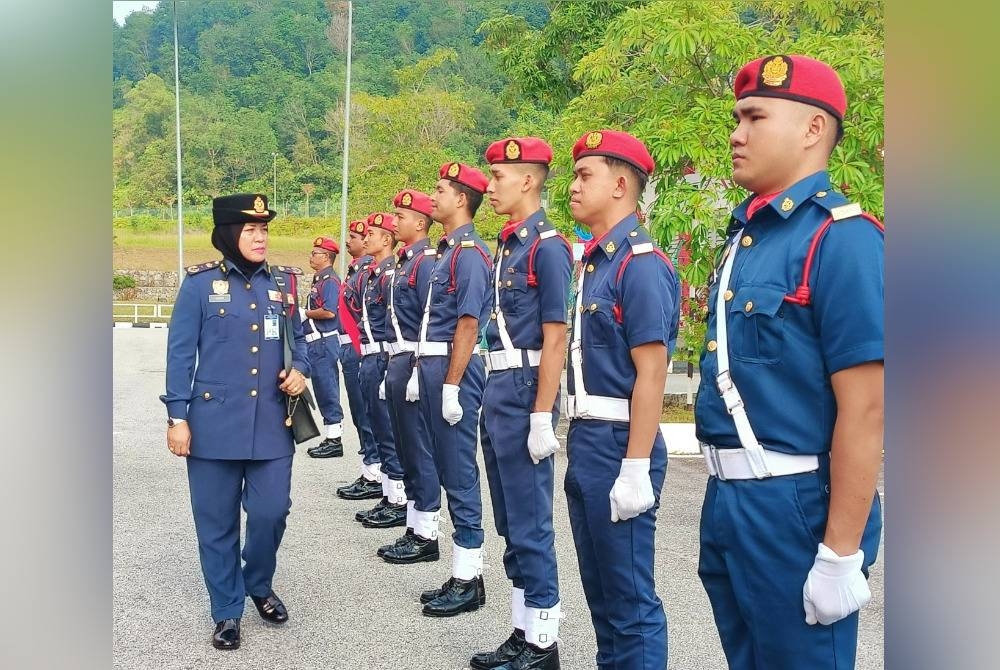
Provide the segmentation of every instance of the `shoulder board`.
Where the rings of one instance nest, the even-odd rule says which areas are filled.
[[[837,221],[852,217],[859,216],[863,213],[861,207],[858,203],[849,203],[831,208],[830,213],[834,221]]]
[[[303,270],[300,268],[292,266],[274,265],[273,268],[286,273],[299,275],[303,275]]]
[[[640,227],[630,232],[627,238],[629,244],[633,255],[637,255],[654,252],[654,247],[652,240],[644,228]]]
[[[810,199],[825,210],[830,211],[839,206],[849,204],[849,200],[841,193],[833,190],[829,191],[821,190]]]
[[[475,247],[476,245],[474,240],[462,240],[460,244],[462,248],[468,248]]]
[[[553,228],[541,231],[539,234],[540,239],[546,239],[554,237],[558,235],[558,230]]]
[[[207,270],[219,267],[221,264],[221,259],[187,267],[186,271],[188,275],[194,275]]]
[[[432,248],[428,248],[423,250],[423,255],[426,256],[436,256],[437,252],[436,249]]]

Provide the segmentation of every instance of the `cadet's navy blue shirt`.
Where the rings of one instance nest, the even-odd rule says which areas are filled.
[[[810,279],[812,305],[802,306],[784,301],[800,284],[806,255],[815,232],[829,216],[832,208],[848,203],[844,196],[831,190],[827,172],[819,172],[798,182],[757,211],[749,223],[745,216],[751,197],[734,210],[730,236],[743,226],[741,242],[737,247],[729,288],[733,296],[726,301],[731,377],[740,392],[757,439],[766,448],[786,453],[817,454],[829,452],[837,408],[829,377],[835,372],[867,362],[884,360],[883,329],[884,235],[869,221],[857,216],[833,222],[815,256]],[[715,381],[718,369],[716,315],[717,278],[712,281],[708,302],[707,346],[700,360],[701,381],[695,409],[697,439],[722,447],[741,447],[733,421],[719,396]]]
[[[430,248],[430,240],[424,238],[398,251],[396,269],[393,282],[392,308],[395,314],[403,339],[415,343],[419,338],[419,330],[429,288],[429,283],[436,259],[436,251]]]
[[[679,283],[673,267],[654,243],[635,215],[631,214],[613,227],[583,256],[581,271],[585,273],[580,310],[582,342],[582,365],[587,394],[630,399],[636,379],[636,371],[630,350],[644,344],[660,342],[672,353],[677,337],[679,314]],[[575,394],[575,379],[570,365],[569,376],[570,393]],[[627,263],[618,282],[619,268],[627,259]]]
[[[568,244],[547,219],[544,210],[540,209],[518,225],[505,241],[499,240],[494,264],[500,268],[500,279],[497,289],[508,333],[515,348],[539,350],[542,345],[542,324],[553,322],[566,323],[569,283],[572,271],[572,255]],[[496,305],[486,328],[486,338],[490,350],[502,350],[503,346],[495,317]],[[533,245],[535,249],[531,262],[535,285],[529,285],[529,259]],[[497,296],[491,288],[490,297],[492,306]]]
[[[316,330],[322,333],[339,330],[339,309],[338,305],[341,280],[332,266],[323,269],[314,275],[313,284],[310,291],[308,302],[308,309],[324,309],[333,313],[334,317],[326,319],[312,319]]]
[[[437,259],[431,275],[430,286],[431,300],[427,336],[427,341],[449,342],[453,340],[458,319],[463,316],[474,316],[481,325],[488,316],[491,304],[491,276],[492,266],[488,249],[470,223],[456,229],[450,236],[443,237],[437,246]]]
[[[345,304],[350,312],[353,320],[358,326],[362,342],[368,342],[362,326],[362,297],[364,288],[371,271],[370,267],[375,258],[369,255],[365,255],[356,259],[349,264],[347,275],[343,288]]]
[[[395,266],[396,256],[392,254],[373,266],[368,276],[367,286],[364,296],[368,317],[368,324],[375,342],[392,342],[396,340],[395,333],[389,320],[387,308],[389,297],[389,286],[392,276]],[[363,341],[368,341],[363,324],[359,324]]]
[[[228,261],[189,268],[174,306],[168,334],[165,395],[161,396],[170,417],[189,420],[192,438],[190,455],[202,459],[272,459],[290,455],[294,449],[290,430],[284,423],[287,415],[286,394],[279,390],[278,374],[284,367],[284,333],[283,312],[299,309],[294,289],[296,276],[265,264],[248,279]],[[289,315],[295,341],[292,347],[292,365],[308,377],[310,370],[299,314]],[[265,318],[269,314],[279,315],[277,339],[265,339]],[[283,305],[275,276],[282,276],[287,305]]]

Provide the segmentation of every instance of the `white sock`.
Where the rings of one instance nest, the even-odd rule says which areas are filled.
[[[524,598],[524,589],[513,587],[511,594],[511,620],[513,628],[523,631],[526,631],[526,614]]]
[[[482,548],[465,548],[453,543],[453,576],[466,581],[478,577],[482,572]]]
[[[326,436],[327,438],[332,439],[341,438],[343,434],[343,425],[341,421],[340,423],[332,424],[326,426],[327,435]]]
[[[558,640],[559,622],[561,614],[561,603],[557,603],[549,608],[535,608],[529,607],[525,608],[527,619],[525,633],[527,642],[541,648],[551,647]]]

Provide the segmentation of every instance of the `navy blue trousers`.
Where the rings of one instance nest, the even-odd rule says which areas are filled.
[[[390,416],[396,441],[396,452],[402,467],[404,486],[408,500],[412,501],[416,510],[424,512],[434,512],[440,509],[441,499],[440,481],[435,466],[426,422],[418,402],[406,402],[405,391],[415,360],[415,353],[402,353],[389,358],[386,380],[387,397]]]
[[[341,345],[340,354],[340,361],[344,376],[344,381],[353,422],[359,435],[360,449],[359,453],[363,455],[363,461],[366,466],[380,461],[376,443],[366,408],[360,380],[360,371],[361,357],[351,343]]]
[[[507,576],[516,588],[524,589],[525,605],[535,608],[549,608],[559,602],[557,565],[554,543],[553,514],[554,458],[550,457],[535,465],[531,459],[527,445],[532,410],[537,392],[538,369],[528,368],[492,372],[488,376],[483,401],[480,435],[497,533],[505,539],[504,565]],[[558,396],[553,409],[553,428],[558,421]]]
[[[395,441],[387,401],[379,399],[379,387],[384,378],[388,360],[388,354],[370,354],[362,358],[360,377],[368,415],[377,446],[382,472],[391,480],[400,481],[403,477],[403,469],[396,454]]]
[[[659,499],[666,471],[667,457],[662,435],[657,432],[650,460],[650,476],[657,504],[645,513],[629,520],[612,523],[609,496],[627,449],[629,427],[627,423],[576,419],[571,422],[567,443],[568,466],[564,484],[581,577],[597,639],[596,664],[599,670],[664,670],[667,666],[667,622],[662,603],[655,591],[654,570],[654,540]]]
[[[473,353],[460,384],[459,401],[464,413],[462,419],[452,427],[442,417],[442,391],[450,357],[434,356],[419,359],[420,405],[428,427],[435,464],[439,479],[447,495],[448,511],[454,526],[453,541],[459,546],[470,549],[482,547],[484,538],[479,471],[476,458],[478,421],[485,381],[485,367],[481,356]]]
[[[291,504],[290,493],[292,460],[290,456],[269,460],[213,460],[188,457],[187,465],[192,508],[197,535],[201,566],[211,602],[211,612],[214,622],[242,616],[246,595],[265,596],[270,593],[276,564],[276,554],[281,542]],[[245,544],[243,548],[241,565],[240,537],[241,503],[247,515]]]
[[[820,471],[758,480],[721,481],[713,477],[709,479],[701,517],[701,546],[699,574],[710,600],[723,647],[730,667],[735,670],[846,670],[854,668],[859,617],[858,612],[829,626],[805,624],[802,589],[824,534],[829,508],[829,459],[822,459]],[[877,556],[881,526],[881,505],[877,495],[862,540],[866,572]]]
[[[344,419],[340,397],[340,386],[338,364],[340,344],[336,335],[314,341],[307,344],[308,351],[311,367],[311,376],[317,404],[323,419],[324,425],[338,424]]]

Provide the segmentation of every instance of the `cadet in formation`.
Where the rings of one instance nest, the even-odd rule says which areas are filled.
[[[735,77],[735,128],[730,137],[734,181],[752,194],[732,212],[725,249],[711,282],[706,344],[700,363],[702,375],[695,410],[696,429],[710,474],[702,511],[699,574],[708,594],[729,666],[737,670],[847,669],[854,668],[859,610],[871,600],[867,572],[876,557],[881,527],[881,508],[876,489],[883,444],[883,334],[884,233],[881,225],[832,188],[827,170],[828,158],[842,135],[847,99],[838,75],[826,64],[807,57],[776,55],[748,62]]]
[[[291,404],[303,392],[310,369],[296,298],[297,279],[302,270],[267,264],[268,224],[275,216],[263,194],[239,194],[214,198],[212,243],[224,259],[188,268],[174,307],[168,335],[165,403],[168,417],[167,444],[172,454],[186,457],[192,507],[202,569],[209,595],[215,627],[212,642],[217,649],[237,649],[241,642],[240,622],[248,594],[264,621],[281,625],[289,620],[286,607],[272,588],[276,559],[290,507],[291,470],[294,447],[290,426]],[[241,504],[246,513],[246,539],[240,552]]]

